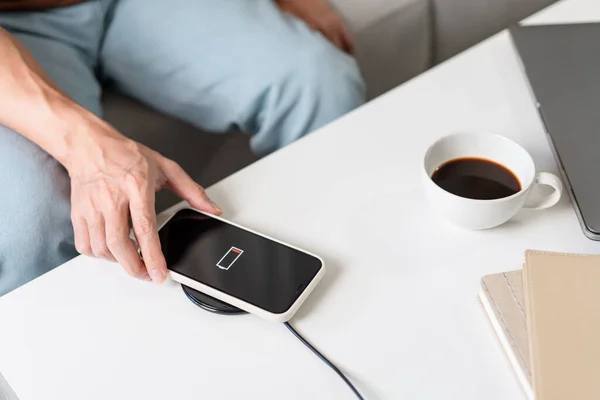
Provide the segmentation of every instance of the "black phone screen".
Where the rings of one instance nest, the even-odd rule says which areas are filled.
[[[178,212],[160,229],[159,234],[163,253],[166,259],[168,269],[270,312],[280,314],[289,309],[322,267],[321,261],[315,257],[193,210],[186,209]]]

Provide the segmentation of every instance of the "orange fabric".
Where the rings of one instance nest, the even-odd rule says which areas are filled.
[[[0,0],[0,11],[15,11],[34,10],[45,9],[55,7],[61,7],[83,2],[84,0]]]

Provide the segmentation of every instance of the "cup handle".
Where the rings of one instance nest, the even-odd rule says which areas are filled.
[[[542,172],[536,176],[535,181],[535,185],[544,185],[552,187],[554,191],[538,204],[534,206],[529,206],[525,205],[523,209],[538,210],[549,208],[557,204],[561,197],[562,196],[563,188],[562,182],[560,180],[556,175],[550,173]]]

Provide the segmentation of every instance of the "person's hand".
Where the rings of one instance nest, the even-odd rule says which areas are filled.
[[[0,27],[0,88],[3,94],[0,98],[0,123],[23,135],[46,151],[66,168],[71,179],[71,217],[74,229],[76,248],[80,253],[119,262],[131,276],[163,283],[168,274],[157,231],[155,209],[155,191],[162,188],[170,189],[197,209],[210,213],[221,214],[220,209],[208,199],[203,189],[197,184],[174,162],[118,133],[114,128],[68,98],[47,75],[22,43]],[[130,221],[142,255],[141,259],[130,237]]]
[[[188,176],[179,165],[154,151],[121,135],[107,124],[94,117],[81,128],[87,128],[82,140],[77,143],[75,155],[65,164],[71,178],[71,214],[75,236],[75,246],[80,253],[119,262],[131,276],[160,283],[166,279],[167,270],[157,231],[155,209],[155,191],[164,188],[170,189],[197,209],[219,215],[221,210],[210,201],[203,189]],[[130,237],[129,219],[142,254],[141,260]]]
[[[344,23],[336,11],[328,4],[326,0],[275,0],[283,12],[287,12],[306,22],[309,27],[316,31],[320,32],[341,50],[348,53],[352,54],[354,50],[354,42],[349,32]]]

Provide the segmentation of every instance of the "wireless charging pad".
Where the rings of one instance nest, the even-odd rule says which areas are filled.
[[[199,307],[207,311],[218,314],[227,315],[231,315],[246,314],[246,312],[234,306],[230,305],[212,297],[186,286],[181,285],[183,291],[190,301]]]

